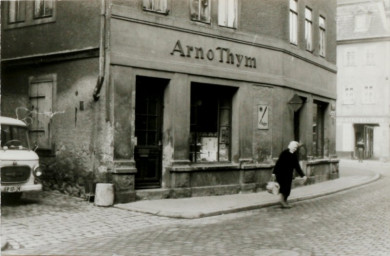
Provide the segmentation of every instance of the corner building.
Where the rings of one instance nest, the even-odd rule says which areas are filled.
[[[100,93],[99,99],[90,102],[88,115],[98,127],[91,128],[90,136],[97,139],[86,144],[89,149],[88,156],[96,153],[88,175],[97,182],[112,182],[115,186],[116,202],[127,202],[141,198],[171,198],[259,191],[263,189],[271,174],[275,159],[291,140],[299,140],[303,145],[300,151],[301,163],[311,183],[338,178],[338,161],[335,156],[336,48],[336,1],[281,1],[198,0],[180,1],[165,0],[123,1],[112,0],[104,3],[105,18],[101,21],[104,43],[95,59],[96,71],[104,62],[100,88],[89,82],[85,88],[92,94],[95,87]],[[66,117],[66,113],[52,120],[56,122]],[[75,120],[69,121],[62,124],[72,126]]]

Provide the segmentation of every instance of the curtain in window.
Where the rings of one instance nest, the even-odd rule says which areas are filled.
[[[143,5],[144,9],[150,10],[158,12],[163,12],[163,13],[167,12],[167,0],[143,0]]]
[[[312,50],[312,13],[310,9],[306,8],[305,13],[305,33],[306,49],[310,51]]]
[[[53,15],[53,0],[35,0],[34,5],[34,18],[38,18],[49,17]]]
[[[324,57],[326,52],[325,47],[326,47],[326,43],[325,22],[325,18],[321,17],[319,17],[319,21],[320,33],[320,39],[319,43],[320,45],[319,54]]]
[[[210,1],[208,0],[191,0],[190,10],[191,14],[191,19],[194,20],[205,22],[210,22]]]
[[[290,42],[294,44],[297,44],[298,32],[298,15],[297,2],[294,0],[290,0],[290,12],[289,16],[290,28]]]
[[[232,27],[232,28],[236,27],[237,17],[237,0],[219,0],[218,3],[218,24],[221,26]]]
[[[25,2],[24,2],[17,0],[11,0],[10,2],[9,0],[8,13],[8,22],[11,23],[21,22],[25,21]]]

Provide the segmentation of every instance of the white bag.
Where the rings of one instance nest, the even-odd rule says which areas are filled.
[[[277,195],[279,194],[280,184],[279,186],[278,182],[272,181],[268,181],[270,182],[267,182],[266,188],[268,192],[272,194]]]

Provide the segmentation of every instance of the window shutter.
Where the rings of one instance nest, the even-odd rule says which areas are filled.
[[[42,82],[34,82],[30,84],[30,92],[31,116],[33,121],[30,128],[31,139],[33,144],[37,142],[39,149],[51,149],[50,134],[50,115],[52,112],[52,101],[53,81],[44,81]]]

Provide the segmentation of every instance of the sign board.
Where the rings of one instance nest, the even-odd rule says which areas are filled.
[[[257,125],[258,129],[269,129],[269,106],[267,105],[263,105],[263,104],[261,105],[257,105],[258,115]]]

